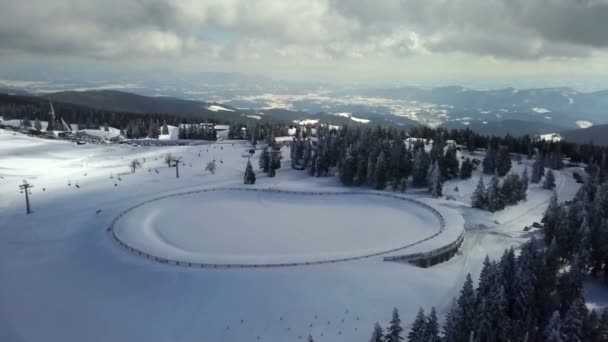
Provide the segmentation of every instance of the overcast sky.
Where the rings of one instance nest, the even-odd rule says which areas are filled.
[[[24,0],[0,0],[0,69],[67,65],[74,68],[198,71],[237,71],[293,80],[307,80],[375,82],[475,79],[494,79],[520,77],[561,77],[608,76],[608,0],[301,0]]]

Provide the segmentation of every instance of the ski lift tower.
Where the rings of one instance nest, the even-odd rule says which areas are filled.
[[[29,200],[29,196],[31,193],[29,189],[33,187],[35,187],[34,186],[30,184],[25,180],[24,180],[22,185],[19,186],[21,193],[25,193],[26,207],[26,213],[29,214],[31,213],[30,203]]]

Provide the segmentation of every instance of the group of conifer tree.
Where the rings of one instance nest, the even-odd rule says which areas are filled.
[[[306,170],[312,176],[320,177],[338,174],[341,182],[347,186],[366,186],[381,190],[389,188],[395,191],[405,191],[408,186],[419,188],[427,188],[433,197],[442,197],[444,181],[455,178],[469,178],[474,168],[470,160],[466,160],[461,169],[454,143],[448,145],[445,131],[438,131],[432,142],[423,140],[408,139],[403,131],[379,128],[369,129],[343,127],[339,130],[332,130],[318,127],[316,137],[307,137],[297,133],[291,145],[292,167],[299,170]]]
[[[608,176],[607,169],[593,162],[587,167],[588,177],[572,201],[559,203],[556,193],[552,198],[543,219],[544,242],[533,238],[523,245],[518,256],[512,248],[505,251],[499,260],[493,261],[486,257],[476,288],[469,274],[459,295],[452,304],[442,325],[438,327],[434,309],[427,317],[421,309],[407,336],[407,341],[443,341],[450,342],[491,341],[549,341],[553,342],[582,341],[599,342],[608,340],[608,312],[587,309],[582,282],[589,277],[601,277],[608,283]],[[396,338],[388,333],[384,333],[380,325],[376,324],[372,331],[371,341],[397,341],[406,339],[405,332]],[[397,331],[394,327],[389,331]]]

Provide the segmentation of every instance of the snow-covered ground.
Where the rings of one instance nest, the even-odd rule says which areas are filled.
[[[576,121],[577,126],[581,128],[588,128],[593,126],[593,123],[588,121],[582,120],[578,120],[580,121]]]
[[[126,209],[151,199],[198,189],[241,186],[249,148],[242,143],[228,141],[206,145],[178,146],[78,145],[72,143],[39,139],[0,129],[0,341],[298,341],[311,334],[316,341],[368,341],[374,322],[387,325],[393,307],[397,307],[406,326],[412,322],[419,307],[435,306],[440,314],[444,313],[459,290],[468,271],[477,279],[485,256],[498,257],[506,247],[519,245],[534,232],[523,232],[523,227],[540,220],[552,193],[531,185],[527,201],[494,215],[469,208],[468,199],[477,181],[477,173],[472,180],[447,182],[444,192],[455,200],[434,200],[413,189],[410,195],[445,212],[446,220],[465,227],[467,231],[461,252],[447,262],[425,269],[406,264],[382,261],[382,257],[299,267],[231,269],[191,269],[158,263],[135,256],[118,247],[106,230],[114,219]],[[232,225],[250,221],[263,226],[273,220],[299,227],[315,227],[310,234],[323,234],[318,245],[310,235],[305,242],[316,252],[375,248],[423,233],[415,227],[397,231],[397,223],[409,224],[410,218],[400,221],[397,213],[408,210],[389,200],[342,197],[320,199],[274,196],[262,197],[262,203],[246,196],[218,192],[193,198],[189,204],[177,203],[180,211],[196,210],[199,215],[190,228],[197,222],[215,235],[224,234],[216,224],[230,220]],[[314,178],[289,168],[289,150],[285,147],[283,165],[274,179],[259,173],[255,187],[309,191],[346,191],[335,178]],[[341,215],[349,221],[371,222],[376,233],[364,247],[362,241],[332,236],[348,227],[331,227]],[[569,169],[556,173],[560,201],[570,199],[578,188]],[[25,215],[24,197],[17,188],[24,178],[33,184],[31,199],[34,214]],[[246,251],[250,242],[261,243],[255,231],[238,241],[229,241],[232,251]],[[182,157],[179,178],[175,178],[175,169],[166,167],[162,157],[167,153]],[[142,167],[132,174],[128,165],[135,157],[143,162]],[[217,172],[213,175],[203,170],[209,160],[216,160]],[[268,240],[263,250],[277,253],[288,246],[275,246]],[[206,243],[219,254],[221,235]],[[228,227],[225,233],[236,238],[238,227]],[[520,170],[532,161],[524,160],[522,164],[513,163]],[[295,235],[285,241],[297,247]],[[215,227],[204,226],[205,220],[211,220]],[[328,203],[320,214],[322,200]],[[324,223],[326,214],[334,219]],[[158,210],[168,210],[159,202]],[[266,202],[271,208],[260,209]]]
[[[221,111],[231,111],[233,112],[234,110],[226,108],[222,106],[218,105],[211,105],[207,107],[208,110],[216,112]]]

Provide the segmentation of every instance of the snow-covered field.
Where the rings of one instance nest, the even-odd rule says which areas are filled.
[[[468,199],[477,181],[478,174],[472,180],[447,182],[444,192],[455,200],[433,200],[415,189],[408,195],[433,206],[446,216],[447,223],[467,228],[463,250],[448,262],[425,269],[406,264],[382,261],[381,257],[298,267],[227,269],[197,269],[161,264],[135,256],[116,245],[106,230],[114,219],[126,209],[155,198],[200,189],[242,186],[248,147],[236,141],[194,146],[167,146],[85,145],[38,139],[0,129],[0,341],[299,341],[311,334],[316,341],[367,341],[376,320],[386,326],[393,307],[397,307],[406,325],[412,322],[419,307],[435,307],[443,315],[461,286],[468,271],[477,279],[485,256],[498,257],[505,247],[518,246],[532,234],[521,229],[540,219],[552,193],[531,185],[527,201],[494,215],[469,208]],[[141,219],[157,211],[165,214],[150,223],[183,247],[240,257],[247,255],[284,256],[291,247],[299,254],[348,252],[382,248],[425,236],[426,230],[414,223],[430,220],[422,211],[414,213],[398,201],[376,197],[356,196],[301,197],[282,194],[265,194],[259,199],[252,193],[210,192],[185,202],[150,202],[150,208],[134,212],[133,223],[142,226]],[[307,191],[346,191],[335,178],[314,178],[289,168],[289,152],[285,147],[283,165],[274,179],[257,172],[256,188]],[[571,199],[578,187],[569,169],[556,174],[560,201]],[[24,178],[35,186],[30,197],[34,214],[25,215],[24,197],[17,188]],[[166,152],[181,157],[180,178],[162,162]],[[452,236],[447,232],[414,250],[419,251]],[[204,165],[215,158],[218,168],[214,175],[204,171]],[[144,164],[132,174],[128,165],[136,157]],[[365,229],[350,236],[349,226],[341,226],[342,218],[356,229]],[[178,229],[191,230],[192,241],[185,239]],[[174,224],[177,215],[188,224]],[[310,235],[301,236],[300,229],[310,229]],[[513,165],[520,170],[532,161]],[[281,241],[268,240],[270,232]]]

